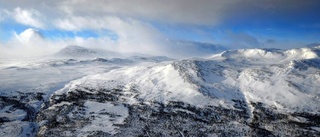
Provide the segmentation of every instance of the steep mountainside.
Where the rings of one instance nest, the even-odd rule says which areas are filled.
[[[316,47],[287,50],[271,49],[247,49],[226,51],[205,59],[170,60],[164,57],[157,57],[143,58],[135,57],[124,59],[108,59],[100,58],[83,61],[71,60],[53,67],[63,73],[72,75],[68,69],[77,70],[82,74],[60,83],[59,87],[46,89],[41,92],[15,92],[8,88],[1,90],[1,118],[0,135],[5,136],[15,135],[64,136],[320,136],[320,57],[320,46]],[[9,70],[20,71],[15,67],[1,67],[1,75]],[[93,71],[94,66],[100,66],[94,73],[86,73],[87,69]],[[0,83],[5,86],[9,80]],[[13,130],[18,126],[22,130]]]

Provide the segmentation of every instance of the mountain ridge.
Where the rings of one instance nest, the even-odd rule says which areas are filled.
[[[319,135],[320,101],[319,85],[320,81],[319,47],[286,50],[270,49],[249,49],[226,51],[208,58],[198,58],[178,60],[169,60],[163,57],[134,57],[126,59],[126,63],[122,63],[121,58],[113,61],[102,58],[92,60],[72,59],[58,65],[35,65],[39,68],[31,67],[29,71],[39,69],[50,70],[59,74],[69,76],[70,81],[64,81],[59,87],[49,92],[45,90],[41,93],[22,93],[1,95],[2,101],[6,99],[11,100],[3,110],[3,114],[8,114],[4,110],[16,114],[24,114],[19,117],[2,116],[4,123],[10,129],[12,122],[19,122],[21,116],[30,117],[35,117],[24,123],[24,130],[30,129],[30,134],[41,136],[51,135],[56,136],[78,135],[83,136],[142,136],[147,133],[151,136],[206,136],[210,135],[223,136],[300,136],[304,135],[313,136]],[[0,70],[9,74],[20,70],[15,67]],[[73,71],[84,72],[81,76],[73,77]],[[17,107],[16,103],[27,107]],[[96,72],[88,74],[88,70]],[[18,98],[24,98],[21,102]],[[48,85],[53,83],[48,81]]]

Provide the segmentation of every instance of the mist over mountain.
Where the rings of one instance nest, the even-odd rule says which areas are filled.
[[[173,52],[175,52],[171,54],[175,55],[173,54],[179,55],[183,57],[202,57],[207,56],[221,52],[226,50],[230,48],[220,45],[216,45],[211,43],[202,42],[186,41],[172,41],[174,44],[171,45],[171,50],[168,50]]]
[[[56,53],[55,52],[54,56],[63,57],[71,57],[69,58],[76,57],[74,58],[81,57],[98,57],[99,55],[100,54],[96,51],[88,49],[83,47],[73,45],[69,45],[60,50]]]

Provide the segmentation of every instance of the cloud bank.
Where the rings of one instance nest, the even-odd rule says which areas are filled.
[[[239,17],[243,18],[246,16],[260,16],[265,17],[269,15],[281,14],[283,18],[303,16],[303,13],[315,11],[313,10],[319,7],[320,2],[317,0],[307,0],[303,1],[299,0],[289,0],[291,1],[283,0],[238,0],[233,1],[217,0],[196,0],[198,1],[190,0],[129,0],[131,1],[123,0],[92,0],[88,1],[82,0],[62,0],[48,1],[28,0],[21,1],[19,0],[10,0],[12,1],[1,0],[1,7],[7,9],[14,9],[18,7],[24,7],[24,9],[36,9],[34,10],[28,10],[28,14],[38,16],[38,13],[42,13],[46,15],[51,19],[46,22],[47,24],[60,17],[81,16],[99,17],[107,15],[111,15],[124,17],[143,18],[149,20],[174,23],[202,25],[213,25],[225,22],[233,18]],[[21,12],[21,8],[17,13]]]
[[[320,20],[313,16],[320,8],[320,1],[316,0],[308,0],[304,1],[298,0],[237,0],[233,1],[219,0],[132,0],[92,0],[88,1],[82,0],[50,0],[46,1],[30,0],[0,0],[0,23],[5,24],[19,24],[27,28],[31,27],[43,32],[48,31],[58,33],[72,33],[73,37],[59,37],[51,39],[42,38],[29,40],[22,40],[27,36],[22,36],[24,30],[11,30],[12,38],[2,43],[1,48],[7,50],[1,50],[1,55],[4,56],[14,53],[21,56],[23,52],[11,51],[9,49],[20,49],[33,47],[35,51],[40,50],[36,54],[30,50],[30,54],[41,55],[47,52],[52,52],[59,48],[71,44],[75,45],[97,47],[119,52],[140,52],[155,55],[182,56],[200,56],[208,53],[203,51],[203,45],[212,45],[212,50],[217,45],[223,45],[228,48],[241,48],[262,47],[274,44],[281,44],[281,40],[271,37],[261,36],[245,31],[237,31],[243,29],[253,31],[252,26],[264,29],[269,29],[279,24],[285,26],[310,26],[310,24],[318,24]],[[173,38],[168,30],[173,29],[181,29],[181,25],[187,28],[186,33],[192,32],[189,30],[196,29],[208,36],[205,41],[201,33],[193,33],[190,39],[188,34],[180,33],[182,39],[177,39]],[[97,35],[84,37],[76,35],[87,30]],[[194,37],[202,37],[197,40]],[[212,27],[215,34],[212,34]],[[112,32],[112,36],[108,35]]]
[[[28,10],[26,9],[22,9],[19,7],[18,7],[14,9],[13,16],[16,21],[22,24],[38,28],[44,28],[44,24],[40,21],[43,16],[41,13],[36,10],[32,9]]]

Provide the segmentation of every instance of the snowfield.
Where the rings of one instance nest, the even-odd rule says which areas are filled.
[[[225,51],[207,58],[195,59],[174,60],[164,57],[140,56],[103,57],[102,52],[75,46],[70,46],[51,57],[40,60],[0,60],[0,136],[144,136],[320,136],[319,128],[320,122],[320,46],[308,48],[286,50],[274,49],[246,49]],[[63,58],[56,58],[63,53]]]

